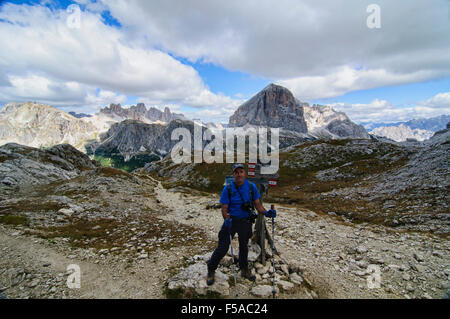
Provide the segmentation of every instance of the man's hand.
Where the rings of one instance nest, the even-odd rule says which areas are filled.
[[[230,218],[230,214],[228,212],[228,205],[224,204],[222,204],[222,206],[221,211],[224,219],[228,219]]]
[[[276,211],[275,209],[271,209],[269,210],[264,213],[266,217],[273,218],[277,217],[276,216]]]

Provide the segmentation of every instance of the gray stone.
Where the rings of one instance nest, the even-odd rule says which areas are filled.
[[[301,285],[303,280],[301,276],[296,273],[291,273],[289,276],[289,278],[292,282],[296,284]]]
[[[284,291],[290,291],[294,289],[294,284],[290,282],[282,280],[279,280],[277,283],[278,286]]]
[[[356,252],[360,254],[362,254],[367,253],[368,249],[364,246],[363,245],[356,247]]]
[[[219,294],[224,296],[228,296],[230,292],[229,289],[228,279],[229,277],[220,271],[216,269],[215,276],[215,283],[209,287],[206,283],[207,269],[207,265],[204,263],[196,263],[183,270],[179,273],[168,280],[168,290],[174,290],[181,289],[185,291],[190,290],[200,295],[206,295],[208,291],[219,293]]]
[[[259,285],[254,287],[253,287],[251,291],[252,294],[258,297],[268,297],[272,296],[273,287],[268,285]],[[277,287],[275,287],[275,293],[278,293],[279,291]]]
[[[424,258],[422,254],[415,252],[414,252],[413,256],[416,260],[420,262],[424,261]]]

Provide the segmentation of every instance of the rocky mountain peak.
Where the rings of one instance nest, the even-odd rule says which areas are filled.
[[[303,117],[303,110],[300,104],[294,97],[292,93],[286,88],[272,83],[265,88],[249,100],[240,106],[230,118],[229,123],[229,127],[241,127],[248,123],[254,125],[282,128],[298,132],[307,133],[307,127]]]
[[[369,138],[369,136],[363,127],[354,123],[342,112],[337,112],[330,106],[314,105],[311,107],[306,103],[299,101],[287,88],[271,83],[249,100],[240,106],[230,118],[229,123],[229,127],[241,127],[249,124],[261,126],[276,127],[291,131],[302,133],[309,133],[317,137],[336,138],[346,137],[357,138]]]

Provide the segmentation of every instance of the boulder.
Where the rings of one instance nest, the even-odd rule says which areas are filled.
[[[200,295],[205,295],[209,292],[217,293],[223,296],[227,296],[230,294],[228,281],[229,277],[220,271],[216,270],[215,275],[215,283],[209,287],[206,283],[207,271],[207,265],[204,263],[196,263],[184,269],[179,273],[168,280],[168,289],[172,291],[178,290],[180,289],[182,293],[194,293]]]
[[[272,296],[273,287],[268,285],[259,285],[252,288],[251,292],[254,296],[261,297],[268,297]],[[279,290],[276,286],[275,288],[275,292],[278,293],[279,291]]]

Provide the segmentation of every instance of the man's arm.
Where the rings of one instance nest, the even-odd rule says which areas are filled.
[[[225,204],[222,204],[221,210],[222,212],[223,218],[226,219],[230,218],[230,214],[228,212],[229,205]]]
[[[254,201],[254,205],[256,209],[260,214],[264,214],[266,211],[262,205],[262,204],[259,199],[259,198]]]

